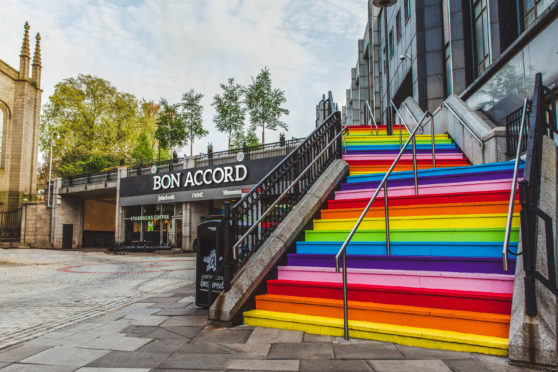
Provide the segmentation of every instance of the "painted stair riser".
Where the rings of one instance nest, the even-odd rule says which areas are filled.
[[[359,145],[354,144],[348,145],[344,147],[343,151],[347,153],[357,153],[361,151],[365,153],[375,152],[376,153],[380,153],[387,150],[391,152],[395,151],[397,153],[401,151],[399,144],[395,144]],[[443,152],[448,150],[452,150],[454,152],[459,152],[459,150],[455,144],[435,144],[435,151],[438,152],[438,151]],[[416,144],[416,153],[424,153],[424,150],[429,150],[426,152],[432,153],[432,148],[431,144]],[[412,149],[409,149],[410,153],[412,153]],[[406,151],[403,153],[408,153],[406,148]]]
[[[491,228],[506,227],[507,216],[502,214],[498,215],[482,215],[472,214],[474,215],[420,216],[390,216],[389,221],[390,229],[414,229],[425,230],[438,229],[461,228]],[[357,218],[353,219],[321,219],[313,221],[313,230],[318,231],[341,230],[351,230],[357,222]],[[385,218],[382,217],[364,218],[359,226],[359,230],[374,229],[381,229],[386,227]],[[512,221],[512,227],[519,228],[519,216],[517,213]]]
[[[349,301],[348,306],[348,316],[349,320],[363,321],[404,326],[426,328],[504,338],[508,337],[509,329],[509,316],[498,314],[480,314],[476,313],[442,310],[431,308],[421,308],[409,306],[399,306]],[[337,318],[343,319],[343,302],[338,300],[330,300],[285,296],[263,295],[256,297],[256,308],[260,310]]]
[[[350,147],[345,147],[343,153],[347,155],[367,155],[371,154],[384,155],[389,155],[394,157],[398,155],[400,151],[398,147],[393,146],[389,148],[379,148],[372,150],[367,150],[359,149],[356,147],[352,146]],[[458,154],[460,157],[462,154],[458,148],[443,145],[447,147],[441,149],[436,146],[436,155],[445,154]],[[432,153],[431,148],[417,148],[416,153],[418,155],[426,155]],[[412,150],[407,150],[407,148],[404,152],[405,155],[412,155]]]
[[[425,230],[395,229],[390,229],[390,241],[399,242],[485,242],[502,242],[505,235],[505,229],[503,228],[438,229]],[[306,230],[305,235],[306,241],[344,241],[349,235],[349,230],[337,231],[324,231]],[[386,234],[385,229],[379,229],[377,230],[358,230],[353,236],[352,241],[357,242],[386,242]],[[518,240],[518,229],[515,228],[511,230],[510,241],[515,242]]]
[[[383,164],[385,165],[355,166],[351,166],[349,172],[350,175],[371,174],[375,174],[384,173],[389,170],[391,164]],[[461,166],[465,166],[469,165],[465,162],[457,163],[459,162],[452,162],[450,163],[445,163],[437,164],[438,168],[450,167]],[[398,164],[394,169],[395,172],[411,170],[413,169],[412,163],[410,164]],[[417,170],[427,169],[432,168],[432,163],[426,163],[424,164],[417,164]]]
[[[390,254],[393,256],[422,256],[426,257],[430,256],[437,257],[485,257],[502,258],[502,241],[492,242],[417,242],[413,241],[409,242],[399,242],[397,241],[390,244]],[[297,254],[326,254],[335,255],[340,249],[342,245],[343,241],[317,241],[309,242],[307,241],[296,243]],[[356,242],[352,241],[347,247],[347,255],[383,255],[387,254],[386,242]],[[510,250],[515,253],[517,249],[517,242],[510,242]]]
[[[398,154],[381,154],[371,153],[369,154],[343,154],[341,158],[348,163],[360,161],[368,161],[372,162],[377,161],[389,161],[393,162]],[[445,154],[436,154],[436,161],[441,160],[467,160],[462,154],[456,153],[449,153]],[[432,162],[432,154],[417,154],[416,158],[419,161],[427,161]],[[405,154],[401,156],[400,161],[412,161],[413,159],[412,154]]]
[[[366,285],[348,284],[347,297],[350,301],[370,302],[397,305],[410,305],[420,307],[431,307],[444,309],[504,314],[511,314],[511,295],[497,293],[487,294],[474,292],[422,289],[398,287],[385,287]],[[275,280],[267,280],[267,293],[280,295],[334,299],[339,300],[343,298],[342,284],[332,283],[304,282]]]
[[[389,207],[396,206],[419,205],[458,203],[484,202],[509,201],[510,195],[510,190],[496,190],[494,191],[458,193],[453,193],[433,195],[405,195],[394,197],[389,193]],[[357,208],[361,209],[365,207],[369,201],[370,197],[366,198],[341,200],[328,200],[328,209],[338,209]],[[378,196],[370,208],[384,208],[384,202],[383,197]]]
[[[406,256],[364,255],[347,255],[347,268],[397,270],[430,271],[462,272],[464,273],[511,274],[515,273],[515,266],[516,262],[514,258],[509,259],[510,263],[509,271],[504,272],[501,256],[497,258],[489,257],[449,257],[439,256],[435,257],[429,256]],[[288,266],[296,266],[335,267],[335,254],[288,254]]]
[[[465,290],[478,292],[495,293],[513,293],[513,276],[497,275],[477,277],[470,275],[457,274],[453,275],[448,274],[444,275],[432,275],[431,272],[407,272],[383,270],[381,272],[372,273],[370,272],[358,272],[350,271],[347,273],[348,279],[348,283],[355,284],[420,288],[455,290]],[[305,281],[312,281],[326,283],[335,283],[342,284],[342,272],[338,273],[332,270],[325,271],[300,268],[294,270],[283,267],[279,267],[278,280]]]
[[[427,195],[437,195],[461,193],[478,193],[490,191],[510,191],[511,187],[511,181],[507,180],[499,180],[495,181],[484,181],[464,183],[448,183],[432,185],[423,185],[418,188],[418,196]],[[335,200],[370,199],[374,193],[376,189],[360,189],[362,190],[338,191],[335,192]],[[389,197],[408,196],[416,195],[414,187],[393,187],[389,188]],[[384,190],[380,190],[378,197],[383,197]]]
[[[389,206],[389,218],[399,216],[420,216],[443,215],[456,215],[479,214],[485,213],[488,214],[507,213],[508,207],[508,202],[500,202],[496,203],[459,204],[423,205],[395,206]],[[355,219],[360,217],[362,213],[362,209],[352,208],[354,209],[327,209],[321,210],[321,219]],[[385,211],[379,208],[370,208],[364,218],[373,218],[384,217]],[[521,208],[520,204],[517,201],[514,206],[514,213],[519,213]]]
[[[486,181],[496,181],[511,180],[513,176],[513,170],[505,170],[507,171],[489,172],[477,172],[457,174],[440,175],[430,176],[417,176],[419,186],[448,183],[460,183]],[[371,189],[376,189],[382,180],[366,182],[341,183],[341,191]],[[414,186],[414,177],[411,173],[410,177],[404,178],[389,179],[388,184],[389,188],[393,187]],[[519,173],[519,178],[523,179],[523,172],[521,169]]]
[[[357,321],[349,321],[349,337],[375,340],[419,347],[467,352],[481,353],[493,355],[506,356],[508,342],[507,338],[501,338],[421,328]],[[261,310],[253,310],[244,313],[244,319],[246,325],[302,331],[315,334],[343,337],[343,320],[336,318],[320,317],[297,314],[273,312]]]
[[[502,163],[492,163],[463,167],[456,167],[452,169],[447,168],[441,169],[434,168],[420,171],[420,176],[436,176],[452,174],[469,173],[478,173],[506,171],[512,171],[514,167],[513,162],[506,162]],[[376,175],[362,175],[360,176],[355,176],[347,177],[347,183],[380,181],[384,176]],[[402,172],[394,173],[390,176],[390,180],[401,178],[408,178],[413,177],[413,171]],[[523,169],[525,167],[521,164],[519,169]]]
[[[355,167],[359,168],[381,166],[392,166],[394,159],[373,159],[371,160],[345,160],[351,168]],[[470,165],[466,159],[439,159],[441,160],[436,162],[437,167],[455,167],[459,166]],[[429,167],[424,169],[431,169],[433,165],[432,159],[417,159],[417,165],[423,167]],[[413,166],[413,159],[403,159],[396,164],[403,166]]]

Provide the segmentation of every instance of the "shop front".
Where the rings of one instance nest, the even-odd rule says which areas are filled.
[[[186,169],[160,173],[155,168],[151,175],[120,178],[118,203],[120,211],[121,225],[121,241],[134,245],[181,248],[190,251],[197,234],[197,225],[204,220],[219,218],[224,212],[224,202],[228,200],[234,202],[238,200],[278,164],[283,157],[279,156],[220,165]]]

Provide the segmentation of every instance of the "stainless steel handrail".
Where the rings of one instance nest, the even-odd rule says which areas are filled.
[[[414,178],[415,190],[415,194],[418,194],[418,177],[417,170],[416,147],[416,139],[413,135],[412,144],[413,168]],[[391,99],[390,102],[401,122],[405,127],[407,132],[411,133],[404,119],[394,103]],[[402,133],[401,124],[399,124],[399,130],[400,150],[402,147]],[[424,117],[429,112],[424,112],[421,122],[424,118]],[[418,122],[417,125],[418,128]]]
[[[434,125],[432,125],[431,130],[432,156],[433,168],[436,168],[436,163],[435,142],[435,138]],[[416,118],[404,100],[402,103],[408,112],[418,126],[418,122]],[[431,114],[427,111],[428,115],[430,118],[430,120],[434,120]]]
[[[237,249],[240,245],[248,236],[251,233],[257,228],[262,221],[272,210],[288,193],[294,186],[310,169],[312,165],[320,159],[321,155],[325,153],[329,149],[331,145],[335,143],[342,134],[348,130],[348,126],[344,126],[341,130],[313,160],[285,190],[271,205],[261,216],[242,236],[232,247],[233,257],[236,261],[237,257]]]
[[[484,143],[481,138],[476,135],[473,131],[468,124],[467,125],[456,112],[444,101],[441,105],[446,107],[458,120],[464,128],[466,128],[481,145],[481,147],[484,147]]]
[[[513,211],[515,202],[515,198],[516,192],[519,167],[522,141],[527,108],[528,99],[526,97],[524,100],[522,117],[521,120],[520,131],[517,148],[517,152],[515,161],[511,192],[509,201],[505,235],[503,248],[502,252],[503,262],[503,270],[508,272],[509,268],[508,252],[509,250],[509,243],[511,232],[511,227],[513,216]]]
[[[376,122],[375,117],[369,104],[367,100],[363,101],[365,102],[366,108],[367,108],[371,118],[376,130],[376,135],[378,135],[379,129],[379,128]],[[372,135],[372,122],[370,126],[371,132]]]
[[[387,198],[387,180],[400,159],[409,143],[414,140],[414,137],[418,129],[422,127],[422,123],[427,114],[425,112],[417,126],[410,135],[394,161],[378,186],[372,197],[369,201],[344,242],[335,257],[336,272],[339,272],[339,259],[342,255],[343,274],[343,295],[344,317],[344,335],[345,339],[348,339],[348,315],[347,292],[347,278],[346,249],[348,245],[364,218],[373,203],[379,194],[380,190],[384,189],[384,202],[386,226],[386,247],[388,255],[390,254],[389,247],[389,212]]]

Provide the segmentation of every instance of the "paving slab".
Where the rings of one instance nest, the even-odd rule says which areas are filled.
[[[110,352],[107,350],[87,349],[72,347],[67,347],[64,346],[60,347],[56,347],[45,350],[30,357],[21,360],[21,363],[25,363],[40,364],[58,366],[65,366],[82,367]]]
[[[320,335],[304,333],[303,340],[303,342],[332,342],[334,338],[332,337],[334,336]]]
[[[440,372],[452,372],[450,368],[440,360],[370,360],[369,363],[375,372],[400,372],[417,371]]]
[[[186,308],[188,305],[188,304],[177,302],[171,302],[169,303],[158,303],[152,304],[148,307],[152,308],[163,309],[182,308]]]
[[[151,370],[148,368],[105,368],[87,367],[83,367],[75,371],[78,372],[148,372]]]
[[[0,362],[0,369],[4,367],[9,365],[11,363],[8,363]]]
[[[233,344],[246,343],[251,334],[255,330],[241,327],[239,328],[228,328],[206,329],[202,330],[190,343],[214,343]]]
[[[229,349],[234,353],[237,353],[236,358],[241,359],[266,359],[267,356],[271,347],[271,344],[261,343],[263,344],[221,344],[220,346],[224,348]]]
[[[111,351],[100,358],[88,364],[87,367],[123,368],[153,368],[170,356],[170,353],[153,353],[133,351],[132,352],[120,351]]]
[[[158,316],[138,314],[129,314],[123,318],[131,320],[130,324],[133,325],[156,326],[160,325],[165,321],[169,319],[168,317],[164,316]]]
[[[372,370],[364,361],[360,360],[300,360],[300,372],[315,372],[332,371],[355,372],[371,372]]]
[[[164,327],[183,326],[204,326],[209,322],[206,314],[201,316],[178,316],[172,317],[160,324],[160,325]]]
[[[14,363],[2,368],[2,372],[73,372],[75,369],[75,367],[59,366],[42,365],[38,364],[32,364]]]
[[[161,329],[164,329],[169,331],[189,338],[193,338],[203,330],[203,327],[199,326],[168,326],[164,327],[161,327]]]
[[[299,371],[300,360],[253,360],[237,359],[233,359],[228,362],[227,367],[226,365],[227,370],[236,371]]]
[[[196,369],[219,370],[224,370],[229,361],[234,357],[230,354],[196,354],[190,353],[186,354],[182,353],[175,353],[157,365],[157,368],[169,368]]]
[[[158,311],[152,315],[165,316],[187,316],[192,315],[203,316],[207,316],[207,310],[193,308],[179,307],[178,308],[174,308],[154,309]]]
[[[122,334],[121,333],[105,336],[100,337],[82,344],[81,346],[85,348],[94,349],[103,349],[115,351],[133,351],[138,349],[152,341],[152,339],[150,338],[128,337]]]
[[[164,353],[171,353],[175,352],[188,342],[186,338],[181,340],[179,339],[171,338],[171,339],[158,340],[154,340],[141,347],[139,351],[143,352]]]
[[[33,345],[21,344],[0,350],[0,362],[8,362],[8,363],[20,361],[21,360],[36,354],[49,348],[49,346]]]
[[[137,301],[140,303],[150,303],[154,304],[163,303],[173,303],[183,299],[183,297],[179,297],[163,296],[159,295],[156,297],[150,297]]]
[[[336,359],[361,359],[359,360],[368,359],[404,359],[404,355],[397,349],[396,345],[389,343],[382,343],[378,344],[332,344]]]
[[[190,344],[185,344],[180,347],[175,353],[194,354],[231,354],[236,352],[229,348],[213,343],[202,343],[194,344],[188,343]]]
[[[124,329],[121,333],[128,336],[137,337],[142,337],[154,339],[180,339],[189,340],[190,338],[178,332],[164,328],[152,326],[139,326],[133,325]],[[197,334],[202,328],[197,326],[197,331],[191,333]]]
[[[454,372],[484,371],[499,372],[522,372],[530,369],[523,367],[515,366],[508,363],[507,359],[494,358],[497,360],[493,360],[491,356],[486,356],[478,356],[479,359],[475,358],[471,359],[465,359],[443,360],[444,363]]]
[[[273,344],[268,355],[268,359],[334,359],[334,353],[331,343],[279,343],[277,344]]]
[[[433,359],[464,359],[473,358],[472,354],[465,352],[461,352],[445,350],[432,349],[402,345],[396,345],[397,347],[403,354],[407,359],[418,359],[422,360]]]
[[[246,342],[248,344],[259,344],[266,343],[270,344],[273,343],[296,342],[302,342],[304,332],[278,329],[269,328],[265,328],[255,328]]]

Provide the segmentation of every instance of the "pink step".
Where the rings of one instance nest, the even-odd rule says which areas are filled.
[[[354,268],[347,271],[348,283],[355,284],[418,288],[451,290],[513,294],[514,276],[502,274],[468,273],[424,271],[385,270],[379,269],[358,269]],[[279,266],[278,271],[278,279],[299,281],[329,283],[342,283],[342,273],[337,273],[334,268],[320,267],[288,266]]]
[[[511,190],[512,181],[507,179],[495,181],[491,180],[485,181],[478,181],[451,183],[420,185],[420,178],[419,183],[418,195],[431,195],[452,194],[466,192],[502,191]],[[371,198],[376,189],[361,189],[359,190],[335,191],[335,200],[343,200],[364,199]],[[402,186],[400,187],[389,187],[389,197],[415,195],[415,191],[414,186]],[[378,197],[383,197],[383,190],[379,193]]]
[[[345,154],[341,157],[346,161],[365,160],[375,160],[379,161],[394,160],[398,154]],[[437,160],[461,160],[465,159],[462,153],[449,153],[447,154],[437,154],[436,157]],[[432,155],[430,154],[417,154],[417,160],[432,160]],[[413,160],[412,154],[405,154],[401,156],[401,160]]]

